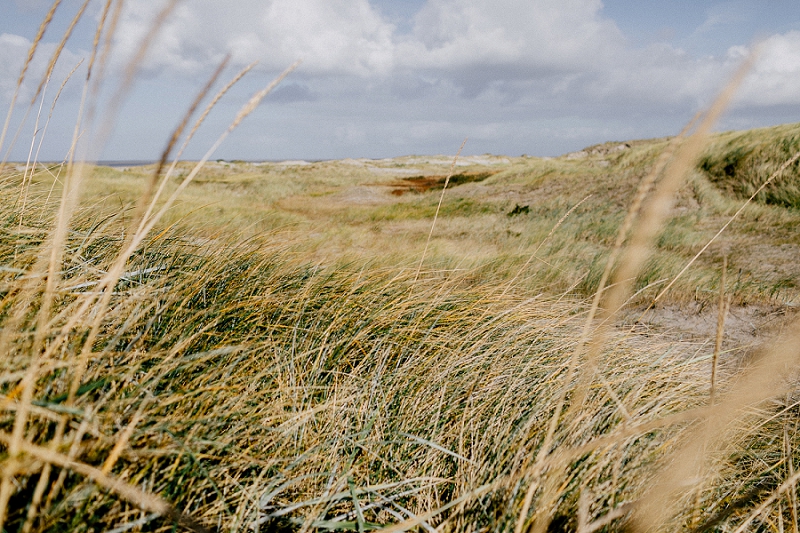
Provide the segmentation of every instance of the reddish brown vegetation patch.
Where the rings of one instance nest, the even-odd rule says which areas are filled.
[[[408,192],[421,193],[434,189],[442,189],[447,181],[447,176],[443,175],[431,175],[429,176],[418,176],[402,178],[390,184],[394,189],[390,192],[394,195],[399,196]],[[450,177],[447,187],[473,182],[480,182],[497,173],[498,172],[469,172],[456,174]]]

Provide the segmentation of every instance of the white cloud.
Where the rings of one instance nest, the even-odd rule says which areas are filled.
[[[765,40],[762,44],[763,48],[752,73],[748,78],[737,99],[737,105],[742,106],[760,106],[793,105],[800,104],[800,31],[791,31],[784,34],[774,35]],[[735,54],[738,50],[734,48],[730,53]]]
[[[192,76],[207,70],[229,52],[239,66],[258,59],[264,69],[279,70],[301,57],[304,61],[299,75],[318,84],[327,77],[356,76],[350,84],[368,87],[388,80],[399,96],[412,97],[415,92],[450,87],[458,98],[489,95],[500,103],[524,99],[576,108],[588,103],[613,105],[621,101],[641,105],[705,105],[743,56],[742,47],[733,47],[725,57],[695,57],[664,43],[637,50],[625,39],[614,22],[603,15],[601,0],[428,0],[414,18],[411,32],[400,33],[366,0],[239,0],[234,2],[196,0],[182,3],[165,25],[147,60],[145,70]],[[742,106],[799,102],[800,32],[771,36],[764,55],[739,102]],[[116,45],[123,58],[131,56],[163,4],[149,0],[128,0]]]
[[[30,39],[18,35],[3,33],[0,37],[0,88],[0,100],[10,100],[32,43]],[[52,54],[54,53],[56,45],[52,43],[41,43],[28,69],[19,95],[22,100],[32,97],[35,90],[45,73]],[[67,75],[80,60],[79,55],[66,49],[62,51],[51,78],[51,84],[60,84]]]
[[[144,101],[154,109],[175,108],[176,89],[185,79],[198,86],[225,54],[231,52],[235,68],[258,59],[262,69],[274,72],[303,57],[302,67],[270,97],[270,121],[279,112],[296,117],[303,111],[304,131],[293,138],[300,147],[308,145],[312,155],[324,143],[355,150],[348,155],[359,155],[359,147],[372,146],[377,154],[388,144],[400,151],[425,151],[426,146],[458,144],[466,134],[477,143],[513,144],[528,152],[523,136],[538,136],[546,146],[602,140],[604,134],[620,139],[651,134],[666,135],[695,110],[707,104],[748,52],[744,46],[725,47],[738,41],[736,37],[721,38],[727,21],[712,17],[697,37],[703,43],[714,39],[714,48],[690,47],[693,53],[662,43],[643,48],[628,41],[613,21],[604,15],[601,0],[430,0],[400,30],[382,15],[376,4],[401,0],[183,0],[164,25],[143,67],[151,81],[135,112],[145,115]],[[763,55],[740,94],[735,112],[752,116],[782,116],[783,106],[800,104],[800,30],[768,37]],[[166,0],[126,0],[122,22],[115,38],[113,77],[137,48]],[[0,101],[10,95],[32,38],[0,34]],[[90,46],[92,30],[73,36],[53,80],[60,80],[78,59],[77,49]],[[35,90],[58,36],[46,36],[28,77]],[[131,138],[144,135],[139,127],[129,129]],[[308,130],[321,131],[310,141]],[[22,5],[38,0],[15,0]]]
[[[402,56],[410,66],[449,69],[466,66],[487,65],[511,65],[524,69],[536,68],[561,71],[588,67],[599,59],[606,62],[624,46],[624,40],[614,23],[598,15],[602,5],[599,0],[497,0],[491,3],[480,0],[430,0],[416,16],[412,39],[401,44]]]
[[[16,82],[31,43],[29,40],[17,35],[2,33],[0,36],[0,71],[7,74],[0,77],[0,93],[6,98],[10,98],[16,84]]]
[[[521,99],[534,105],[557,107],[568,112],[599,106],[610,106],[618,110],[625,105],[702,105],[719,87],[735,62],[730,58],[694,58],[683,51],[666,44],[652,45],[645,49],[635,49],[624,37],[615,23],[602,15],[602,3],[598,0],[500,0],[490,3],[480,0],[430,0],[417,16],[412,36],[399,43],[398,62],[411,71],[418,69],[452,81],[461,88],[461,95],[471,97],[490,93],[501,103]]]
[[[206,66],[230,52],[241,65],[259,58],[268,69],[281,68],[301,56],[304,60],[303,71],[315,74],[346,74],[381,77],[401,69],[429,69],[445,72],[474,67],[503,67],[507,75],[518,76],[536,69],[560,72],[589,68],[609,62],[624,51],[625,41],[614,23],[600,16],[601,1],[597,0],[498,0],[491,3],[480,0],[429,0],[416,16],[411,34],[401,34],[366,0],[240,0],[226,4],[215,0],[197,0],[181,4],[167,22],[148,60],[147,68],[168,70],[193,75],[201,65]],[[129,0],[117,39],[118,50],[127,58],[135,50],[160,8],[161,3],[150,0]]]
[[[500,0],[490,3],[480,0],[430,0],[415,17],[411,34],[400,35],[366,0],[241,0],[232,4],[210,0],[197,0],[182,4],[166,24],[148,59],[147,69],[193,75],[230,52],[239,65],[258,59],[268,69],[279,69],[301,56],[305,61],[301,70],[306,76],[344,75],[381,79],[390,75],[395,78],[427,76],[427,85],[453,82],[463,96],[475,97],[489,89],[502,92],[497,82],[536,82],[545,78],[550,85],[547,91],[567,97],[582,89],[579,85],[595,77],[606,86],[594,94],[633,90],[628,69],[640,66],[615,24],[600,15],[600,0]],[[151,0],[130,0],[118,38],[119,49],[129,55],[135,49],[161,5]],[[613,73],[622,74],[619,83],[606,79]],[[663,76],[671,81],[676,79],[671,72]],[[676,94],[672,82],[668,95]],[[674,62],[676,53],[666,59]]]
[[[220,2],[216,0],[197,0],[181,5],[167,22],[145,66],[150,69],[164,69],[183,74],[194,74],[201,67],[220,60],[227,53],[231,53],[236,63],[243,65],[257,59],[267,69],[281,69],[301,57],[304,61],[303,71],[310,73],[369,75],[390,72],[393,65],[392,25],[382,19],[366,0],[238,0],[234,2]],[[133,0],[128,3],[117,40],[118,47],[124,57],[130,57],[158,11],[158,4],[149,0]]]

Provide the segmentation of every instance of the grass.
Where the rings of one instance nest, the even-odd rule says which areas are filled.
[[[101,462],[136,409],[142,409],[141,420],[114,472],[120,479],[148,488],[207,524],[223,519],[226,529],[243,528],[257,518],[260,494],[288,484],[261,507],[262,519],[292,504],[307,503],[271,521],[329,521],[354,509],[346,486],[351,478],[365,507],[388,498],[393,504],[375,505],[364,511],[367,523],[394,521],[390,509],[404,517],[428,512],[476,486],[500,482],[489,498],[471,503],[449,518],[456,524],[494,526],[512,522],[519,507],[518,469],[540,444],[535,436],[547,418],[555,384],[564,373],[583,311],[576,299],[499,297],[499,286],[485,286],[473,272],[428,274],[423,285],[412,283],[413,272],[360,265],[317,265],[297,258],[279,237],[236,243],[221,241],[202,247],[188,243],[183,231],[170,231],[132,257],[128,270],[163,269],[119,282],[85,381],[88,385],[70,408],[78,423],[91,416],[92,433],[83,437],[81,458],[88,463]],[[630,383],[652,368],[649,356],[624,342],[614,352],[619,367],[608,377],[623,389],[628,409],[649,419],[678,410],[689,396],[702,396],[705,387],[694,365],[680,352],[661,346],[658,386],[641,388]],[[44,529],[80,530],[110,528],[139,516],[138,511],[70,476],[62,494],[39,525]],[[96,224],[92,211],[66,247],[76,269],[64,282],[74,287],[92,278],[92,270],[106,270],[122,244],[112,225],[84,241],[88,228]],[[665,437],[657,434],[619,450],[638,458],[619,467],[615,497],[622,501]],[[596,411],[567,442],[579,445],[619,424],[620,416],[601,390],[596,393]],[[56,419],[69,385],[68,372],[60,367],[45,381],[36,405]],[[592,486],[610,481],[614,453],[577,461],[574,475]],[[660,389],[671,390],[678,384],[686,393],[678,403],[652,404]],[[10,506],[23,514],[30,493],[20,489]],[[67,362],[76,357],[79,346],[67,346],[57,360]],[[18,265],[9,251],[2,264]],[[11,525],[22,520],[22,514],[9,515]],[[33,475],[20,478],[29,486],[36,482]],[[62,306],[75,305],[68,293]],[[569,501],[560,512],[569,517]],[[33,238],[25,249],[36,250]]]
[[[717,306],[727,295],[736,311],[748,306],[779,306],[786,313],[796,301],[797,206],[792,203],[792,172],[769,178],[795,151],[797,125],[703,137],[733,83],[691,136],[678,146],[638,210],[636,188],[673,146],[671,139],[609,143],[556,159],[405,157],[387,161],[351,160],[307,164],[179,163],[158,197],[153,167],[114,169],[92,166],[2,165],[0,173],[0,345],[6,354],[0,368],[0,459],[3,465],[0,506],[4,531],[398,531],[557,531],[798,529],[796,486],[798,401],[794,376],[800,332],[794,324],[775,342],[750,351],[708,338],[679,339],[634,319],[649,304]],[[713,402],[709,400],[711,358],[720,359]],[[242,108],[234,127],[274,85],[274,81]],[[742,202],[770,178],[772,184],[741,212]],[[617,237],[624,220],[634,220],[626,242]],[[727,290],[720,290],[722,256],[727,257]],[[734,223],[715,240],[718,229],[735,216]],[[447,166],[455,178],[442,191]]]
[[[742,132],[729,132],[718,137],[700,162],[700,167],[714,183],[731,193],[741,198],[747,198],[784,162],[800,149],[800,130],[795,123],[778,127]],[[785,174],[756,196],[757,201],[767,204],[796,208],[800,207],[800,184],[797,179],[797,167],[796,162],[791,171]]]
[[[650,169],[666,141],[635,142],[630,150],[578,160],[516,159],[503,166],[500,172],[480,183],[456,185],[445,196],[435,237],[438,252],[429,257],[430,264],[450,268],[475,266],[476,261],[507,279],[515,274],[560,218],[577,203],[589,198],[565,220],[560,230],[540,251],[547,263],[539,261],[522,279],[532,291],[543,283],[556,283],[556,290],[568,290],[581,275],[588,281],[579,285],[580,294],[590,296],[597,287],[590,281],[599,279],[594,270],[607,255],[639,179]],[[361,260],[381,261],[386,256],[385,239],[391,239],[393,252],[384,266],[397,265],[398,256],[419,258],[438,202],[437,192],[391,196],[397,175],[378,172],[391,164],[324,162],[297,168],[273,164],[257,166],[242,164],[209,169],[201,175],[168,219],[172,222],[184,219],[184,227],[214,229],[235,225],[238,232],[252,235],[287,227],[312,240],[303,247],[317,250],[319,258],[350,254]],[[788,272],[783,276],[758,261],[753,246],[768,244],[776,249],[798,244],[793,229],[800,220],[796,211],[773,205],[755,205],[743,212],[740,218],[673,288],[668,296],[674,302],[691,302],[699,292],[714,291],[723,254],[729,254],[733,271],[740,272],[734,295],[737,303],[790,302],[797,296],[781,288],[793,273],[790,254],[778,259]],[[640,276],[639,289],[652,280],[674,277],[742,203],[716,186],[707,174],[698,169],[680,191],[674,217],[658,239],[658,260]],[[136,171],[109,171],[109,176],[96,183],[109,202],[121,205],[134,202]],[[414,169],[441,176],[441,169],[418,165]],[[517,205],[529,207],[522,215],[508,216]],[[656,294],[651,291],[639,299],[644,303]]]

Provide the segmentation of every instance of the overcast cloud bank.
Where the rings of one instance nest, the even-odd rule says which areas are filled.
[[[228,52],[237,68],[258,59],[262,81],[301,57],[303,65],[259,113],[260,128],[250,125],[224,153],[247,158],[303,157],[310,158],[378,156],[454,151],[463,135],[471,137],[467,152],[494,152],[551,155],[578,147],[583,142],[672,134],[698,109],[707,104],[747,53],[749,43],[735,43],[723,54],[697,55],[663,41],[637,47],[604,12],[600,0],[428,0],[402,26],[383,14],[381,3],[364,0],[241,0],[223,3],[216,0],[193,0],[182,3],[166,23],[143,68],[147,94],[135,97],[126,110],[140,115],[123,124],[105,155],[110,158],[151,157],[160,145],[153,140],[155,125],[144,125],[147,116],[177,116],[192,93],[176,94],[177,88],[198,86]],[[728,122],[737,125],[750,121],[753,125],[800,118],[793,106],[800,104],[800,31],[792,30],[767,36],[760,59],[736,100]],[[111,72],[119,72],[136,48],[163,4],[149,0],[128,0],[115,44],[115,57]],[[0,34],[0,93],[7,102],[30,42],[30,36]],[[60,63],[56,76],[65,74],[86,52],[87,44],[76,40]],[[42,75],[48,46],[37,55],[31,74]],[[165,125],[159,143],[166,139],[169,125]],[[263,130],[275,126],[280,136]]]

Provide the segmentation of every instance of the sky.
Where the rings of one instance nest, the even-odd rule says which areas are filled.
[[[326,0],[181,0],[164,22],[157,36],[148,40],[148,52],[123,98],[115,98],[128,66],[164,5],[164,0],[125,0],[99,93],[89,98],[97,120],[80,131],[86,158],[103,160],[156,160],[200,89],[228,53],[231,59],[214,90],[228,82],[242,67],[256,60],[258,64],[214,108],[183,157],[199,159],[233,120],[240,106],[290,64],[301,58],[302,63],[220,147],[212,158],[252,160],[378,158],[415,154],[454,154],[466,137],[465,154],[555,156],[601,142],[669,136],[678,133],[694,114],[709,104],[757,43],[761,43],[759,58],[716,129],[742,129],[800,121],[800,2],[793,0]],[[9,158],[20,161],[38,150],[40,160],[61,160],[67,155],[74,132],[95,30],[106,0],[92,0],[61,55],[46,89],[25,115],[51,56],[83,1],[62,0],[25,77],[1,158],[18,130]],[[51,3],[47,0],[1,0],[0,5],[0,114],[5,116],[29,47]],[[58,88],[82,58],[83,62],[66,84],[47,121]]]

